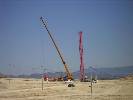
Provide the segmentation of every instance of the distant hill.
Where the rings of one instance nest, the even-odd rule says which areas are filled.
[[[133,66],[128,66],[126,67],[121,67],[105,68],[96,68],[90,67],[87,69],[85,69],[85,75],[89,77],[91,76],[91,72],[93,77],[96,75],[97,75],[97,78],[100,79],[115,79],[130,75],[133,75]],[[10,76],[8,75],[7,77],[13,77],[28,78],[40,78],[43,76],[39,73],[34,73],[30,75],[22,75],[14,76],[10,75]],[[49,72],[47,73],[49,77],[56,77],[65,76],[65,73],[63,72]],[[79,79],[79,71],[76,71],[72,73],[74,78],[75,79]],[[6,76],[4,75],[0,73],[1,76]]]
[[[5,75],[0,72],[0,78],[5,78],[7,76]]]
[[[133,66],[128,66],[126,67],[120,67],[106,68],[96,68],[94,69],[90,68],[86,69],[85,73],[88,75],[86,76],[90,75],[91,71],[94,75],[97,74],[99,80],[100,79],[114,79],[129,75],[129,74],[133,74]]]
[[[16,77],[23,78],[41,78],[42,76],[42,74],[38,73],[33,73],[35,74],[27,75],[19,75]],[[65,73],[63,72],[47,72],[48,77],[56,77],[65,76]]]
[[[97,78],[100,79],[115,79],[120,78],[126,76],[130,74],[133,74],[133,66],[128,66],[126,67],[120,67],[106,68],[94,68],[90,67],[87,69],[85,69],[85,75],[89,77],[90,77],[90,76],[92,72],[92,76],[98,75],[97,76]],[[65,76],[65,73],[63,72],[49,72],[47,73],[49,77],[54,77]],[[42,75],[39,73],[34,73],[36,74],[26,75],[20,75],[17,77],[22,77],[37,78],[41,78]],[[72,73],[74,78],[77,79],[79,79],[79,71],[76,71]]]
[[[132,75],[128,75],[121,78],[119,79],[124,80],[133,80],[133,73]]]
[[[133,66],[129,66],[125,67],[120,67],[106,68],[94,68],[90,67],[87,69],[85,69],[85,75],[89,77],[91,76],[91,72],[93,77],[94,76],[97,75],[97,78],[100,79],[115,79],[126,76],[130,74],[133,74]],[[74,78],[78,79],[79,77],[79,73],[81,72],[77,71],[75,72],[73,72],[73,74]]]

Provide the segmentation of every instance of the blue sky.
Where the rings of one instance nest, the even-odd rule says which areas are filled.
[[[67,63],[72,71],[79,70],[79,56],[78,41],[79,39],[78,32],[81,31],[83,32],[84,56],[84,62],[86,68],[90,66],[101,67],[105,67],[128,66],[133,65],[133,0],[0,0],[0,72],[8,74],[28,74],[36,72],[41,72],[40,66],[43,65],[49,71],[64,71],[64,68],[50,39],[46,31],[43,27],[40,21],[40,17],[42,16],[48,20],[48,25],[49,29],[53,35]]]

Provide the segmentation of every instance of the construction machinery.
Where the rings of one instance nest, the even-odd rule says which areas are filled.
[[[53,44],[56,49],[59,56],[64,66],[66,74],[66,80],[64,81],[71,80],[69,81],[73,80],[73,77],[69,69],[68,70],[68,66],[64,60],[64,59],[56,43],[55,42],[54,37],[53,39],[52,35],[48,29],[46,21],[43,20],[43,17],[40,18],[40,19],[46,29],[46,30],[48,33],[48,34],[51,39]],[[73,85],[72,84],[72,86],[73,86]]]
[[[84,68],[83,55],[83,49],[82,36],[82,32],[79,32],[79,46],[80,60],[80,80],[81,82],[85,81]]]

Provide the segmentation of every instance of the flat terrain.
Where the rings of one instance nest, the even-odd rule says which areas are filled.
[[[42,83],[41,79],[35,79],[17,78],[1,78],[0,81],[0,100],[133,100],[133,79],[129,79],[113,80],[99,80],[98,83],[93,84],[93,92],[91,96],[91,92],[90,83],[88,82],[77,82],[79,81],[74,82],[76,86],[74,87],[68,87],[66,86],[68,85],[63,82],[44,82],[44,88],[42,91],[42,87],[41,83]]]

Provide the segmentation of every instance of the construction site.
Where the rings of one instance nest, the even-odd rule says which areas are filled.
[[[91,83],[89,82],[84,82],[74,81],[74,83],[75,87],[69,87],[67,86],[69,85],[64,82],[54,81],[56,82],[48,82],[44,81],[43,84],[43,91],[42,88],[42,84],[41,79],[35,79],[17,78],[1,78],[0,81],[0,99],[3,100],[132,100],[133,98],[133,78],[124,79],[114,80],[100,80],[95,84],[92,85],[92,92],[91,89]]]
[[[86,76],[85,70],[84,59],[83,37],[83,32],[79,31],[79,52],[80,58],[79,73],[79,78],[75,80],[72,74],[72,73],[69,69],[69,67],[60,51],[60,49],[56,43],[47,25],[46,20],[44,20],[41,16],[40,20],[43,26],[46,30],[55,49],[64,67],[65,76],[57,77],[49,77],[48,73],[42,73],[41,79],[27,78],[9,78],[11,77],[4,78],[0,78],[0,100],[133,100],[133,76],[129,76],[125,78],[121,78],[113,80],[98,80],[97,78],[96,71],[94,76],[91,72],[90,76]],[[96,69],[92,67],[91,67],[94,71]]]
[[[0,100],[133,100],[133,0],[0,0]]]

